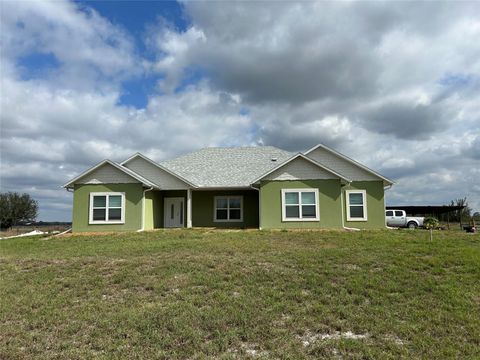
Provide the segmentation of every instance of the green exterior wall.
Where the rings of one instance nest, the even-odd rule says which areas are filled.
[[[339,180],[300,180],[298,181],[269,181],[261,183],[260,194],[261,209],[260,220],[260,227],[264,229],[281,228],[342,228],[342,211],[344,220],[343,224],[347,227],[366,229],[377,229],[385,227],[384,202],[384,189],[382,181],[362,181],[352,182],[350,185],[342,186]],[[319,192],[320,221],[315,221],[303,222],[299,221],[282,222],[281,190],[290,188],[317,188]],[[367,196],[367,221],[346,221],[346,201],[345,190],[366,190]]]
[[[258,197],[258,190],[230,190],[220,191],[192,191],[192,225],[195,227],[206,227],[229,228],[259,228]],[[214,222],[214,196],[222,196],[226,195],[239,195],[243,196],[243,222]]]
[[[162,228],[164,227],[164,197],[182,197],[185,199],[184,204],[184,214],[186,217],[186,204],[187,190],[170,190],[164,191],[152,190],[145,193],[146,198],[145,221],[145,230],[148,230]],[[186,225],[186,218],[185,220],[185,227]]]
[[[348,227],[364,229],[377,229],[385,227],[385,214],[384,191],[383,181],[356,181],[342,188],[344,203],[343,209],[345,222],[345,226]],[[347,190],[366,190],[367,198],[367,221],[347,221],[346,206],[346,198],[345,191]]]
[[[153,220],[154,228],[162,228],[163,226],[163,213],[164,215],[163,198],[162,193],[159,191],[152,191],[153,209]]]
[[[329,179],[327,180],[309,180],[287,181],[266,181],[261,183],[260,194],[260,212],[260,227],[263,229],[290,228],[342,228],[341,207],[341,185],[339,179]],[[282,222],[282,211],[281,190],[284,189],[297,189],[310,188],[318,188],[320,221],[294,221]]]
[[[225,191],[220,190],[216,191],[192,191],[192,226],[197,227],[241,228],[258,228],[258,191],[254,190],[235,190]],[[177,190],[159,191],[155,190],[146,192],[146,209],[145,213],[146,223],[145,230],[160,228],[164,228],[164,199],[167,197],[184,197],[184,226],[186,226],[187,202],[187,190]],[[214,210],[214,197],[223,195],[242,195],[244,209],[243,218],[243,222],[213,222]]]
[[[242,228],[256,228],[260,227],[265,229],[286,228],[342,228],[342,211],[345,226],[349,227],[367,229],[385,228],[384,201],[384,189],[382,181],[368,181],[354,182],[346,186],[341,185],[340,180],[331,179],[329,180],[272,181],[261,182],[260,190],[192,191],[192,226],[197,227]],[[84,185],[75,185],[74,191],[72,232],[121,231],[134,231],[142,228],[142,199],[144,189],[141,184],[88,184]],[[287,222],[282,222],[281,190],[289,188],[317,188],[319,192],[319,204],[320,220],[312,222],[291,221]],[[89,196],[91,192],[124,192],[126,200],[125,209],[125,224],[101,224],[89,225]],[[185,227],[186,223],[187,190],[163,191],[152,190],[145,193],[145,231],[164,227],[164,197],[181,197],[185,198],[184,205]],[[214,222],[214,197],[224,195],[243,195],[243,222]],[[345,190],[367,190],[367,207],[368,221],[346,221],[346,201]]]
[[[74,188],[73,202],[72,231],[77,232],[117,231],[133,231],[141,229],[142,225],[142,205],[143,189],[142,184],[128,183],[130,184],[77,184]],[[125,224],[101,224],[89,225],[89,204],[91,192],[125,192]]]
[[[155,193],[153,190],[150,190],[145,192],[145,211],[144,230],[151,230],[155,228],[155,220],[154,213],[156,212],[156,208],[157,204]]]
[[[145,193],[146,200],[145,217],[145,230],[150,230],[163,227],[163,220],[164,206],[163,199],[166,195],[166,191],[151,190]],[[184,196],[183,192],[182,194],[177,196]],[[172,194],[167,196],[173,196]]]

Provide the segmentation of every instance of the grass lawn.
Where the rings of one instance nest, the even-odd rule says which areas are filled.
[[[339,358],[348,359],[446,358],[480,359],[480,235],[452,231],[436,232],[431,243],[427,231],[315,232],[298,232],[173,230],[144,233],[113,234],[100,236],[71,236],[52,239],[26,238],[0,240],[0,359],[75,359],[84,358],[117,359],[153,358],[179,359],[234,358],[297,359]]]

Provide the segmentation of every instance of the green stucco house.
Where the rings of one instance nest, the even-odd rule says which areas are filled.
[[[175,227],[257,228],[266,229],[303,228],[385,228],[385,209],[384,190],[392,186],[393,182],[372,170],[324,145],[320,144],[303,153],[293,153],[270,146],[227,148],[207,148],[160,163],[154,161],[138,153],[120,163],[105,160],[68,182],[64,187],[73,192],[73,232],[110,231],[136,231]]]

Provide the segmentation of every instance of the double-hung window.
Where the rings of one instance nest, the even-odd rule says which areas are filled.
[[[214,201],[214,222],[243,222],[243,196],[215,196]]]
[[[367,213],[366,194],[366,190],[346,190],[347,221],[367,221]]]
[[[282,189],[282,221],[319,221],[318,189]]]
[[[124,223],[125,217],[125,193],[109,192],[95,192],[90,194],[89,224],[120,224]]]

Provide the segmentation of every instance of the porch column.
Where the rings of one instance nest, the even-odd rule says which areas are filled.
[[[187,228],[191,228],[192,226],[192,192],[190,188],[188,189],[187,190],[187,218],[186,216],[187,222]]]

